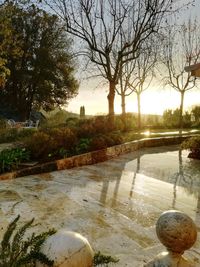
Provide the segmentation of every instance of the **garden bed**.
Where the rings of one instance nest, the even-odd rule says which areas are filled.
[[[89,165],[111,159],[120,155],[132,152],[144,147],[150,147],[168,145],[173,145],[182,143],[186,139],[190,136],[177,136],[175,137],[167,137],[147,138],[122,144],[91,152],[83,154],[61,159],[56,160],[48,162],[42,164],[38,164],[35,166],[24,168],[11,172],[5,173],[0,175],[0,180],[13,179],[19,177],[48,172],[52,171],[68,169],[71,168],[85,165]]]

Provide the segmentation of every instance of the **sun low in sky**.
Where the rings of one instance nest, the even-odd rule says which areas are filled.
[[[79,113],[80,107],[84,105],[85,107],[86,114],[96,115],[99,114],[108,114],[108,107],[107,94],[108,86],[109,85],[105,86],[105,81],[102,81],[102,83],[96,82],[89,80],[83,80],[80,84],[79,93],[77,97],[71,100],[69,104],[66,108],[69,111]],[[162,85],[155,85],[150,88],[141,94],[141,113],[146,114],[157,114],[162,115],[166,109],[175,109],[180,107],[180,94],[171,88],[167,88]],[[199,80],[196,88],[189,91],[185,93],[184,104],[184,109],[186,110],[190,109],[193,105],[200,105],[200,80]],[[195,1],[195,8],[191,9],[187,9],[185,15],[180,17],[180,21],[184,20],[187,18],[196,18],[200,21],[200,0]],[[136,96],[137,95],[133,94],[126,98],[126,112],[137,112],[137,101]],[[115,101],[115,113],[120,115],[121,111],[121,101],[120,97],[116,92]],[[183,0],[183,4],[187,1]]]
[[[141,112],[144,114],[155,114],[162,115],[165,109],[174,109],[179,108],[180,104],[180,94],[173,90],[174,89],[164,88],[161,86],[160,88],[156,87],[150,88],[141,94]],[[108,106],[107,97],[106,87],[102,88],[93,89],[92,86],[90,89],[86,88],[80,88],[79,94],[76,98],[72,99],[66,109],[72,112],[79,113],[80,109],[80,106],[84,105],[87,116],[88,115],[107,114],[108,110]],[[185,97],[185,110],[189,109],[193,105],[200,105],[200,82],[196,89],[186,92]],[[126,98],[126,112],[137,112],[137,101],[135,93]],[[120,97],[116,93],[115,108],[115,113],[120,115],[121,111],[121,101]]]

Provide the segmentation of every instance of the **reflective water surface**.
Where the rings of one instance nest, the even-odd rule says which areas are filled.
[[[188,151],[180,151],[177,145],[168,147],[148,148],[136,152],[124,155],[112,160],[94,165],[20,178],[12,181],[0,181],[0,214],[1,236],[8,222],[20,213],[21,220],[26,221],[34,216],[36,222],[35,231],[45,230],[49,227],[62,228],[80,232],[88,238],[94,249],[117,256],[121,261],[115,266],[143,266],[143,263],[163,249],[155,236],[155,223],[159,215],[164,211],[170,209],[178,209],[186,213],[193,218],[200,230],[200,161],[187,158]],[[200,266],[200,239],[189,253],[189,257]]]

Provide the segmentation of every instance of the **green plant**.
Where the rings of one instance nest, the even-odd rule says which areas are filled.
[[[103,266],[107,267],[110,263],[116,263],[120,260],[118,259],[116,259],[111,256],[102,254],[101,252],[96,252],[98,253],[95,253],[94,257],[94,261],[93,265],[96,266]]]
[[[190,153],[191,152],[188,156],[188,157],[193,158],[195,158],[200,159],[200,136],[195,136],[197,137],[192,137],[186,140],[181,144],[181,148],[184,149],[189,149]]]
[[[186,140],[181,144],[181,148],[185,149],[189,149],[191,152],[195,152],[199,151],[200,153],[200,136],[196,136],[198,137],[192,137]]]
[[[62,157],[62,158],[66,158],[69,154],[69,151],[64,148],[60,148],[58,151],[58,155]]]
[[[43,244],[47,237],[55,233],[54,229],[48,231],[37,235],[34,233],[26,239],[24,239],[27,230],[33,226],[34,219],[29,221],[22,226],[17,229],[17,224],[21,216],[17,216],[8,226],[6,231],[1,242],[0,251],[0,267],[36,267],[36,260],[47,265],[45,266],[53,266],[53,261],[49,260],[44,254],[40,252],[41,245]]]
[[[81,138],[78,143],[75,149],[76,154],[79,154],[84,153],[89,151],[90,144],[91,140],[90,138]]]
[[[30,154],[30,153],[27,149],[23,148],[14,148],[12,149],[6,149],[1,151],[0,154],[0,171],[1,173],[12,170],[18,167],[18,166],[21,162],[29,160]]]

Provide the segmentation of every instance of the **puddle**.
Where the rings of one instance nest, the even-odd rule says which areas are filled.
[[[0,182],[0,204],[1,220],[4,225],[20,213],[24,221],[34,217],[39,231],[45,230],[47,226],[58,229],[63,227],[69,230],[77,231],[86,236],[92,242],[92,246],[110,254],[120,256],[120,262],[116,266],[126,267],[139,266],[135,263],[143,261],[147,251],[151,251],[149,257],[153,257],[157,248],[160,244],[156,237],[155,230],[155,223],[161,212],[171,209],[178,209],[186,213],[194,219],[199,232],[200,226],[200,162],[187,158],[188,152],[179,150],[178,146],[169,146],[171,147],[147,148],[121,156],[115,159],[93,165],[66,170],[19,178],[17,180]],[[198,239],[195,249],[200,249],[200,240]],[[0,237],[3,232],[0,228]],[[135,266],[133,263],[134,256]],[[196,258],[200,259],[200,255]]]

